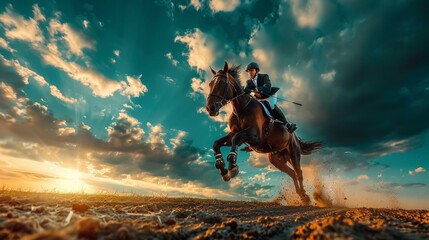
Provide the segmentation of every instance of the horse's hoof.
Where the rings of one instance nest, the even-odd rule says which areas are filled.
[[[224,176],[228,174],[228,170],[224,168],[220,168],[222,169],[219,169],[221,177],[222,176]]]
[[[230,178],[233,178],[237,176],[239,172],[239,170],[238,166],[235,166],[235,167],[231,169],[228,171],[230,176],[232,177]]]
[[[228,182],[231,178],[231,174],[230,176],[229,171],[227,174],[223,175],[222,176],[223,181]]]
[[[301,200],[304,206],[310,206],[311,201],[309,196],[307,195],[305,195],[305,196],[301,198]]]

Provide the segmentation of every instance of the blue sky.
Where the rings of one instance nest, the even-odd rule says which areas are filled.
[[[302,159],[306,188],[312,193],[316,182],[321,181],[333,201],[351,206],[366,206],[420,208],[429,209],[428,172],[429,136],[427,120],[429,116],[429,34],[427,30],[429,4],[424,1],[353,1],[291,0],[279,1],[221,0],[161,1],[72,1],[1,1],[0,7],[0,177],[5,186],[34,190],[53,189],[60,191],[131,191],[146,194],[206,197],[225,199],[245,199],[272,200],[283,190],[291,199],[295,195],[289,192],[290,180],[271,166],[264,155],[240,153],[238,162],[242,171],[237,178],[228,183],[223,182],[214,166],[212,143],[227,132],[226,120],[231,109],[228,105],[217,118],[210,118],[204,109],[211,74],[208,66],[219,70],[225,62],[243,66],[252,61],[258,62],[262,72],[270,75],[273,85],[280,87],[280,97],[303,103],[302,108],[283,102],[279,104],[289,119],[298,125],[296,134],[305,140],[324,142],[324,150]],[[241,82],[246,81],[246,73],[242,71]]]

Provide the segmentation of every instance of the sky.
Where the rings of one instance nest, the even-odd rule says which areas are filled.
[[[268,0],[116,1],[36,1],[0,1],[0,177],[3,188],[42,191],[100,193],[137,193],[146,195],[200,197],[233,200],[271,201],[280,195],[295,198],[289,177],[271,166],[264,154],[239,152],[240,175],[227,183],[223,182],[214,166],[212,142],[228,133],[227,121],[232,106],[226,106],[218,117],[210,117],[204,109],[212,76],[209,66],[220,70],[226,60],[231,65],[241,65],[240,81],[244,84],[247,79],[243,67],[253,60],[259,64],[262,72],[269,74],[273,86],[280,87],[279,97],[302,103],[301,107],[283,101],[278,103],[289,120],[297,124],[296,135],[307,141],[322,141],[325,147],[317,153],[302,157],[306,190],[311,194],[320,184],[335,204],[349,206],[418,208],[429,209],[429,44],[429,15],[429,2],[422,0],[361,1],[353,0]]]

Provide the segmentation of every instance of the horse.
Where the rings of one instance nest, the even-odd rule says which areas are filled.
[[[231,102],[233,111],[229,117],[228,123],[230,131],[226,136],[220,138],[213,143],[213,147],[215,160],[215,167],[219,170],[223,180],[228,181],[239,174],[239,170],[237,162],[238,147],[243,144],[247,145],[246,149],[254,151],[258,153],[268,154],[268,158],[271,164],[281,171],[289,175],[293,180],[296,192],[300,197],[303,203],[307,205],[310,203],[310,198],[305,191],[303,183],[303,176],[300,164],[301,156],[311,154],[322,147],[322,142],[304,142],[293,133],[289,133],[283,123],[274,121],[266,116],[260,102],[250,95],[245,93],[240,83],[239,78],[240,66],[232,66],[230,69],[226,61],[222,70],[216,71],[210,67],[213,76],[209,84],[210,92],[206,101],[206,109],[211,117],[218,116],[221,108]],[[219,148],[230,145],[231,149],[227,157],[228,165],[228,169],[225,168],[225,161]],[[292,168],[287,165],[288,161]]]

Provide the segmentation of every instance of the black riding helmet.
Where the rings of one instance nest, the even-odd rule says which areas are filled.
[[[256,69],[259,73],[260,68],[259,70],[259,65],[257,63],[253,62],[252,62],[247,65],[245,70],[246,72],[251,69]]]

